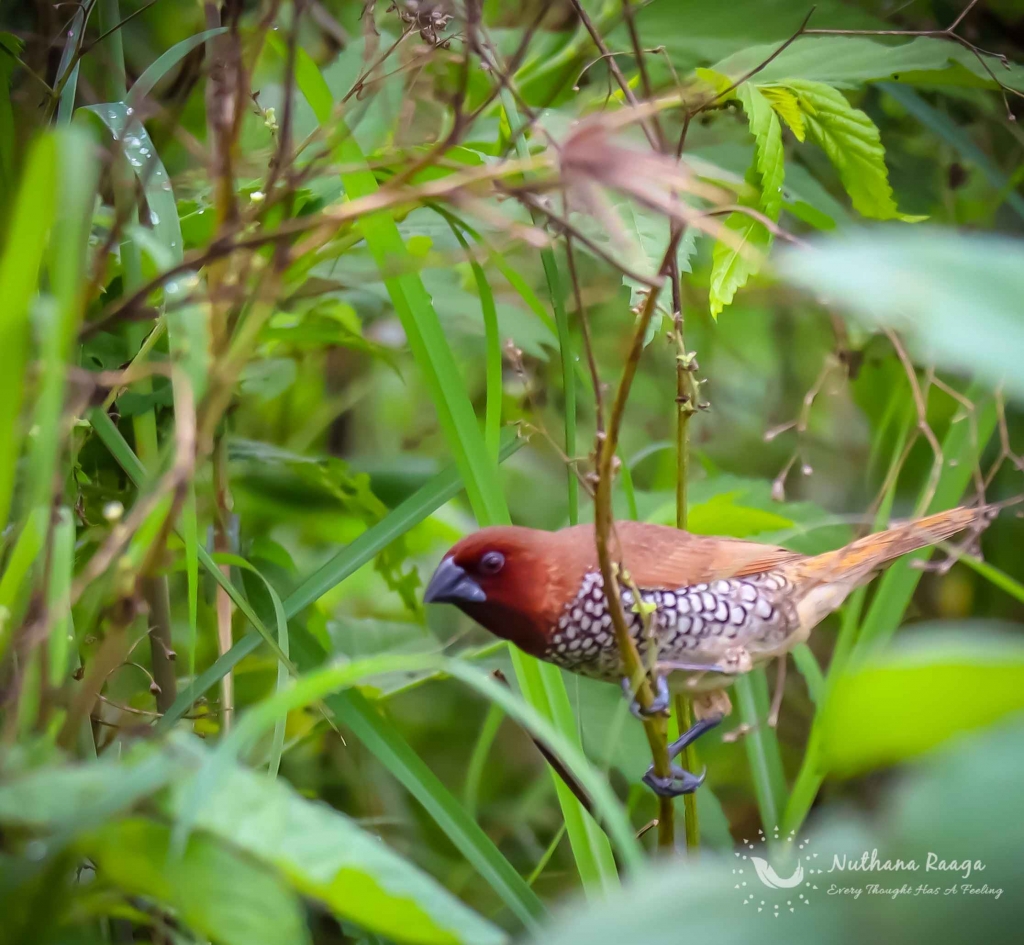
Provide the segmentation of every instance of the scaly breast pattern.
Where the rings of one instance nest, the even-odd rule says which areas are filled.
[[[649,611],[651,629],[657,649],[655,660],[658,664],[693,663],[712,665],[731,647],[745,647],[755,661],[759,653],[769,653],[783,643],[798,621],[791,599],[792,585],[779,572],[768,572],[738,579],[718,580],[670,590],[639,590],[644,612]],[[551,635],[543,658],[570,671],[607,680],[618,680],[623,672],[600,572],[587,572],[576,596],[564,609]],[[646,662],[651,643],[631,590],[622,589],[621,597],[627,622],[642,659]]]

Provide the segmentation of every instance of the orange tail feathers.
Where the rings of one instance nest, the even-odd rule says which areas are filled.
[[[959,507],[907,522],[857,540],[843,548],[802,561],[793,568],[798,583],[819,584],[837,582],[853,587],[868,579],[881,567],[890,561],[908,553],[939,542],[973,526],[982,529],[997,515],[1000,506],[989,505],[973,508]]]

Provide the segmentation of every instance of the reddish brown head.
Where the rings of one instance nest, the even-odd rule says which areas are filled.
[[[509,640],[527,652],[538,654],[542,651],[564,605],[576,593],[585,568],[574,565],[560,533],[551,533],[527,528],[507,526],[482,529],[459,542],[447,553],[435,572],[424,594],[424,602],[451,603],[496,635]]]

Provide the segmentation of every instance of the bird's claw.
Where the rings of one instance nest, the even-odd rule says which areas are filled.
[[[655,774],[652,766],[645,774],[641,780],[658,796],[670,798],[695,792],[705,780],[706,770],[698,776],[676,765],[671,765],[669,777],[661,777]]]
[[[658,795],[664,797],[672,797],[695,792],[703,782],[706,776],[706,769],[698,776],[674,764],[670,764],[668,777],[663,777],[656,774],[652,764],[641,780]],[[667,747],[670,761],[675,758],[706,731],[718,725],[723,719],[722,713],[715,713],[696,722],[684,733]]]
[[[671,702],[671,697],[666,679],[657,674],[654,678],[654,698],[648,708],[642,707],[634,695],[629,678],[623,678],[621,685],[626,698],[630,700],[630,711],[634,716],[642,721],[653,716],[668,714]]]

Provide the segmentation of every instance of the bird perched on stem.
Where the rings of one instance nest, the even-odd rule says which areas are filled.
[[[908,522],[863,538],[837,550],[810,557],[780,547],[735,539],[700,536],[665,526],[627,521],[615,523],[612,544],[620,563],[621,601],[641,659],[651,674],[657,695],[652,711],[667,712],[671,692],[710,693],[723,690],[737,676],[786,653],[803,641],[820,621],[893,559],[985,522],[995,514],[995,508],[960,508]],[[577,525],[554,533],[514,526],[485,528],[461,540],[443,557],[424,594],[424,602],[450,602],[492,632],[530,654],[574,673],[629,686],[609,613],[591,525]],[[656,778],[650,770],[643,780],[659,793],[672,795],[694,791],[703,779],[674,766],[671,778]],[[696,724],[669,748],[672,757],[723,717],[707,708]]]

